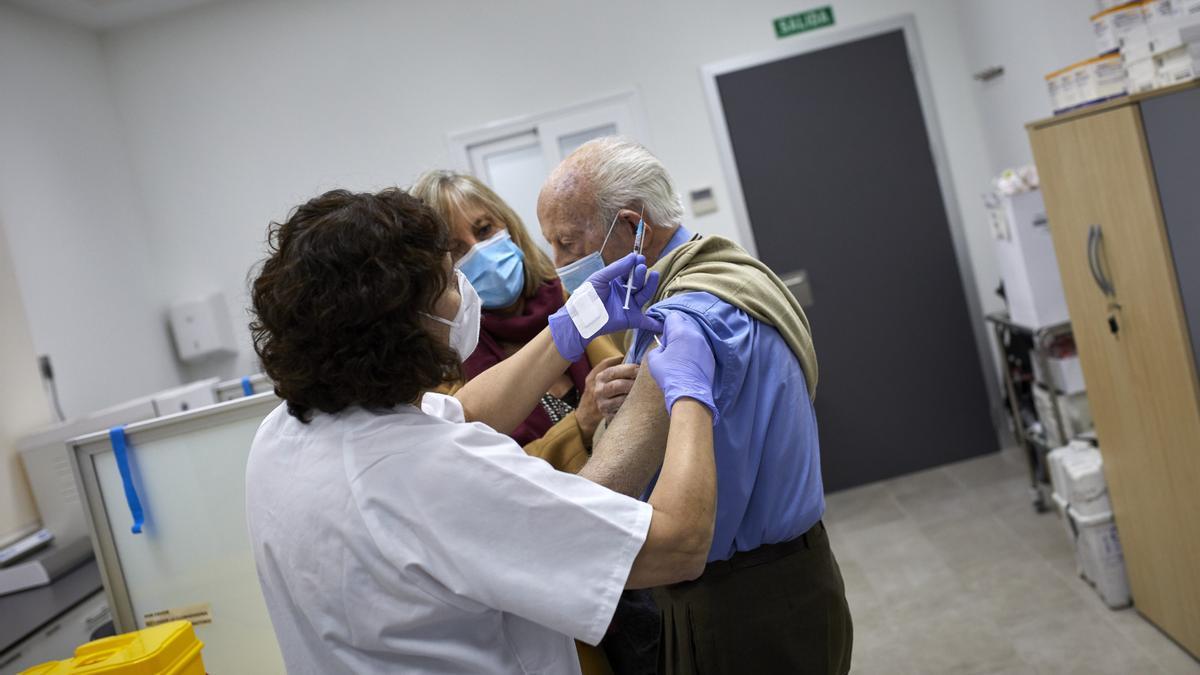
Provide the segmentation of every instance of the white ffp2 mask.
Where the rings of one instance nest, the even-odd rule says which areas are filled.
[[[459,307],[453,320],[426,313],[429,318],[439,323],[449,326],[449,345],[459,357],[460,362],[465,362],[475,350],[478,344],[481,316],[481,302],[480,297],[462,272],[456,269],[455,274],[461,299]]]

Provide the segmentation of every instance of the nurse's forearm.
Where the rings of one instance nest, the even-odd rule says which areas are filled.
[[[663,395],[648,368],[641,368],[625,401],[601,438],[594,442],[592,457],[579,474],[616,492],[637,498],[641,496],[654,473],[662,465],[670,421],[665,410]]]
[[[501,433],[508,434],[524,421],[553,383],[571,364],[558,353],[547,327],[519,351],[473,378],[454,394],[463,406],[466,420],[484,422]]]
[[[692,398],[681,398],[674,404],[664,463],[655,488],[648,501],[654,509],[647,539],[634,562],[626,588],[646,588],[695,579],[703,572],[712,541],[715,524],[716,490],[716,471],[713,450],[713,420],[709,409]]]

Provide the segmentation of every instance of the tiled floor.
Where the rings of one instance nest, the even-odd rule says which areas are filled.
[[[1029,501],[1027,472],[1019,453],[1008,451],[830,495],[825,519],[842,569],[855,622],[854,673],[899,675],[966,674],[1087,674],[1200,673],[1200,664],[1132,610],[1111,611],[1076,573],[1071,549],[1056,515],[1035,513]]]

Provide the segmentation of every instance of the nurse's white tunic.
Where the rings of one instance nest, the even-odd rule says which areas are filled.
[[[279,644],[290,673],[579,673],[572,637],[594,645],[603,637],[634,560],[647,535],[652,509],[646,504],[611,491],[577,476],[555,471],[544,461],[526,455],[514,441],[481,423],[467,423],[455,398],[429,393],[420,408],[404,406],[382,413],[353,408],[334,415],[318,413],[307,426],[289,415],[282,404],[263,421],[254,440],[246,473],[248,522],[260,581]]]

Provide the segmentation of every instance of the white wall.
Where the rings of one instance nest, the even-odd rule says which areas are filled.
[[[969,71],[976,72],[990,66],[1004,66],[1005,74],[987,83],[974,82],[992,173],[998,174],[1004,169],[1032,163],[1032,156],[1024,126],[1029,121],[1050,116],[1052,111],[1044,80],[1044,75],[1079,61],[1096,55],[1096,45],[1089,16],[1098,10],[1095,0],[965,0],[961,17]]]
[[[0,178],[0,224],[5,230],[35,352],[52,356],[65,414],[79,415],[180,382],[162,315],[163,298],[152,276],[141,199],[125,149],[97,35],[0,3]],[[35,391],[24,392],[31,397],[41,397],[40,384],[35,380]],[[4,388],[10,387],[6,371]]]
[[[102,41],[148,215],[159,283],[170,298],[220,289],[230,295],[245,348],[239,360],[215,374],[229,376],[254,369],[242,311],[247,271],[260,252],[265,226],[302,200],[334,185],[364,190],[411,181],[421,170],[451,164],[444,134],[524,114],[552,109],[636,86],[647,111],[652,146],[675,176],[682,191],[712,185],[721,211],[692,221],[698,230],[737,238],[699,76],[700,65],[778,46],[771,19],[796,11],[795,2],[641,2],[401,3],[379,0],[344,2],[257,0],[204,6],[106,34]],[[913,12],[916,18],[984,308],[997,306],[990,293],[996,277],[978,197],[991,175],[961,28],[960,4],[954,0],[834,2],[837,28]]]
[[[397,3],[384,0],[252,0],[200,6],[97,36],[0,4],[0,90],[21,93],[20,104],[0,107],[0,217],[9,237],[36,349],[54,356],[67,412],[82,412],[195,377],[240,375],[256,369],[245,328],[246,273],[261,254],[264,227],[300,201],[333,186],[368,189],[409,181],[423,169],[451,164],[444,135],[497,120],[556,108],[636,86],[649,120],[651,145],[676,176],[681,191],[712,186],[722,210],[691,222],[700,230],[737,238],[697,69],[703,64],[803,41],[803,36],[777,40],[770,20],[798,9],[783,0],[745,2],[573,3]],[[901,0],[835,1],[836,29],[910,12],[915,14],[978,292],[986,311],[1000,306],[992,294],[997,276],[978,198],[996,171],[1029,159],[1022,123],[1049,113],[1040,75],[1090,53],[1089,0]],[[224,290],[244,348],[238,358],[181,369],[173,360],[161,313],[167,301]],[[1006,75],[990,84],[974,82],[970,73],[992,63],[1006,66]]]
[[[8,539],[36,522],[37,516],[15,445],[17,438],[49,422],[49,409],[42,391],[36,364],[36,357],[4,233],[0,227],[0,546],[5,545]]]

